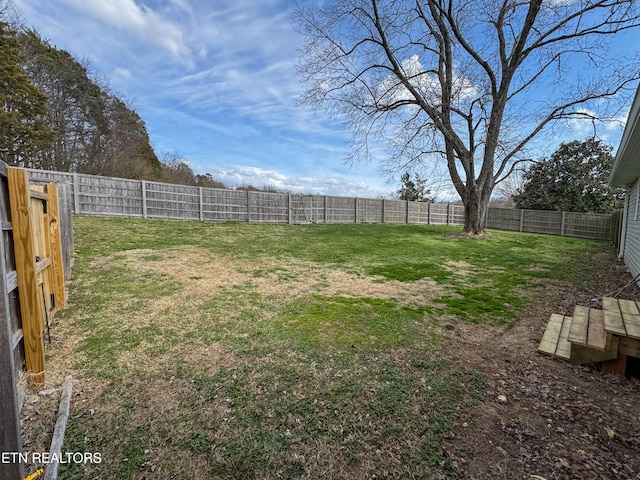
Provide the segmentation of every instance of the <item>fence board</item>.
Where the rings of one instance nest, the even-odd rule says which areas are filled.
[[[0,161],[0,218],[2,222],[2,237],[0,241],[0,420],[2,427],[0,431],[0,452],[9,452],[22,453],[20,419],[20,411],[17,388],[18,371],[22,370],[24,362],[24,355],[21,326],[15,304],[16,300],[13,290],[17,287],[17,278],[15,278],[15,263],[13,258],[12,237],[12,227],[9,221],[9,211],[8,181],[6,177],[6,165]],[[24,479],[24,468],[21,462],[0,462],[0,479]],[[14,280],[10,281],[10,276],[14,276]]]
[[[29,184],[27,174],[24,170],[11,168],[7,171],[10,194],[10,203],[16,262],[19,267],[17,271],[18,288],[20,293],[20,305],[27,369],[33,382],[39,384],[44,383],[44,349],[41,326],[41,320],[44,315],[44,308],[38,290],[36,271],[36,254],[32,240],[33,235],[29,212],[30,207]]]

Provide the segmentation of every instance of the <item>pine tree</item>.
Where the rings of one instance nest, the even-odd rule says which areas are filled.
[[[33,85],[20,65],[19,44],[15,31],[7,24],[0,20],[0,102],[3,108],[0,112],[0,149],[5,155],[5,159],[9,164],[22,165],[32,155],[49,145],[52,139],[52,132],[44,123],[42,119],[46,109],[47,96],[39,88]]]

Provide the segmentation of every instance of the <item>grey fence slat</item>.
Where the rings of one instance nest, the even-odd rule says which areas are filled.
[[[18,371],[23,369],[24,361],[24,350],[21,331],[21,324],[16,306],[16,295],[10,291],[10,287],[17,288],[17,282],[9,282],[9,276],[15,273],[15,262],[12,249],[12,238],[9,226],[10,216],[9,212],[8,189],[6,174],[6,165],[0,161],[0,218],[3,226],[0,241],[0,421],[2,426],[0,430],[0,451],[22,453],[21,429],[20,424],[20,409],[18,400],[17,383]],[[19,479],[24,478],[24,469],[21,462],[0,462],[0,479]]]

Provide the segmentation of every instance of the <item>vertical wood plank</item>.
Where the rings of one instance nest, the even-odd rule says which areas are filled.
[[[50,269],[52,273],[52,292],[55,296],[55,305],[56,309],[63,309],[66,305],[66,300],[64,282],[65,275],[62,248],[62,237],[60,229],[61,222],[60,222],[59,199],[57,185],[50,182],[47,186],[47,194],[48,198],[47,205],[48,227],[48,239],[50,247],[50,256],[52,263]]]
[[[7,172],[9,187],[17,276],[20,299],[20,305],[27,370],[32,384],[42,384],[45,378],[44,371],[44,348],[42,336],[42,332],[39,327],[44,316],[44,311],[42,302],[38,295],[35,268],[35,256],[29,214],[29,188],[27,171],[15,168],[9,168]]]
[[[328,206],[327,197],[325,194],[324,199],[324,223],[327,224],[328,212]]]
[[[247,191],[247,222],[250,223],[251,223],[251,193],[248,189]]]
[[[147,185],[145,180],[142,180],[141,183],[142,206],[142,214],[143,218],[147,219],[147,214],[148,216],[147,209]]]
[[[617,374],[621,376],[625,376],[626,372],[627,360],[627,355],[623,353],[619,353],[617,359],[612,360],[603,362],[603,372],[608,373],[613,373]]]
[[[77,214],[81,214],[80,207],[80,191],[79,176],[76,172],[73,175],[73,181],[74,189],[73,193],[74,207],[74,211],[73,213]]]
[[[6,256],[7,248],[5,238],[0,238],[0,386],[0,425],[0,452],[22,452],[19,404],[18,403],[16,369],[12,339],[13,333],[12,329],[11,310],[9,302],[9,293],[6,280],[7,270]],[[24,479],[24,468],[20,462],[4,463],[0,462],[0,479]],[[0,194],[0,202],[2,202],[2,219],[4,220],[9,209],[4,200],[4,196]],[[3,177],[0,181],[5,182]]]
[[[358,223],[358,213],[359,215],[358,206],[358,197],[354,198],[354,223]]]

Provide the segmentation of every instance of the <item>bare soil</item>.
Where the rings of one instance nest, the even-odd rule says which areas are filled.
[[[631,275],[616,271],[618,263],[612,254],[602,254],[597,259],[600,265],[600,274],[577,287],[556,282],[549,283],[535,305],[527,310],[515,327],[503,333],[469,325],[457,325],[452,338],[451,361],[482,372],[486,380],[486,401],[468,412],[473,420],[457,426],[457,435],[446,443],[447,453],[460,469],[465,479],[477,480],[516,479],[546,480],[557,479],[640,479],[640,384],[637,367],[628,368],[629,378],[602,373],[600,365],[577,366],[539,354],[537,348],[550,313],[572,314],[575,304],[597,306],[601,298],[630,282]],[[635,284],[620,293],[619,298],[640,299],[640,291]]]

